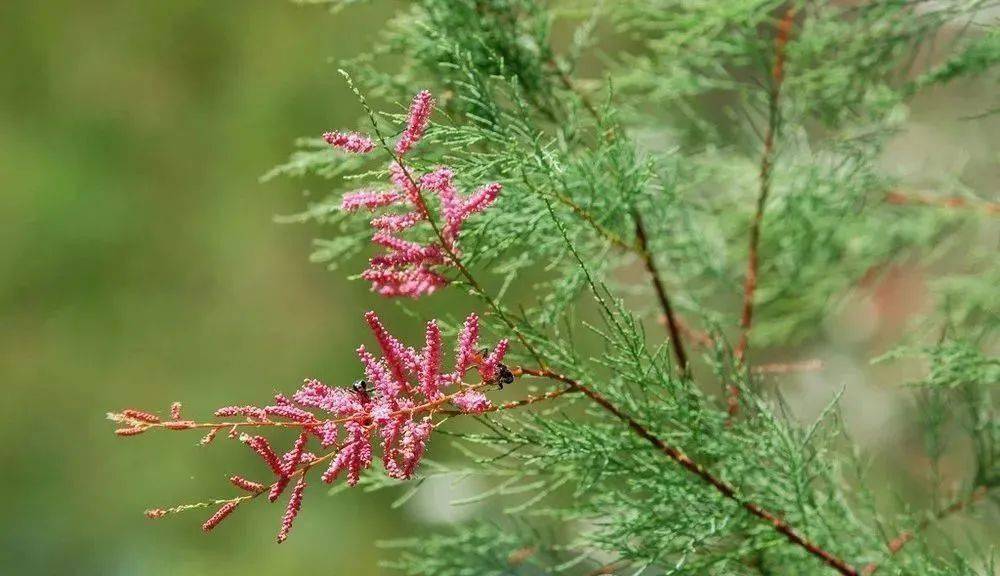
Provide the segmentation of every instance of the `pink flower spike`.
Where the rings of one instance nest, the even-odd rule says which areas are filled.
[[[388,214],[374,218],[371,222],[372,227],[387,233],[400,232],[411,228],[424,219],[419,212],[409,212],[404,214]]]
[[[181,416],[182,404],[179,402],[172,402],[170,410],[171,420],[179,420]]]
[[[121,414],[127,418],[138,421],[149,423],[160,423],[160,418],[150,413],[144,411],[133,409],[124,409]]]
[[[299,404],[323,410],[338,416],[346,416],[356,413],[362,407],[356,394],[342,388],[331,388],[316,380],[307,380],[301,388],[293,394],[293,399]]]
[[[306,484],[304,476],[298,479],[298,481],[293,489],[285,512],[282,519],[282,524],[277,537],[277,541],[279,544],[285,541],[292,527],[292,525],[300,510],[304,491]]]
[[[293,473],[300,462],[308,440],[308,435],[306,432],[302,432],[299,436],[294,444],[292,449],[287,456],[283,469],[283,476],[289,476]]]
[[[269,502],[275,502],[285,489],[290,482],[292,475],[302,460],[306,443],[308,438],[308,433],[304,432],[299,436],[294,445],[292,450],[285,454],[282,458],[282,471],[279,478],[271,487],[268,497]]]
[[[414,177],[412,173],[397,162],[393,161],[389,167],[390,181],[406,198],[427,219],[427,211],[422,199],[418,188],[413,181]]]
[[[355,420],[345,424],[348,434],[348,438],[328,469],[322,476],[322,480],[326,483],[330,483],[334,481],[342,470],[347,470],[347,484],[354,487],[360,479],[361,471],[370,467],[372,460],[372,450],[366,427]]]
[[[267,406],[263,409],[268,416],[276,416],[292,421],[305,423],[308,422],[314,422],[318,419],[311,413],[291,405],[278,404],[280,405]]]
[[[341,202],[341,209],[348,212],[352,212],[361,209],[365,209],[372,210],[393,204],[400,200],[400,194],[395,191],[384,191],[358,190],[344,195]]]
[[[374,149],[374,142],[368,136],[355,132],[328,132],[323,134],[323,139],[332,146],[351,153],[364,154],[370,152]]]
[[[335,444],[337,440],[338,430],[337,423],[332,421],[326,421],[319,428],[314,430],[318,436],[322,447],[325,448],[329,447]]]
[[[376,360],[363,345],[358,348],[357,352],[364,366],[365,374],[367,381],[385,398],[396,398],[403,390],[403,385],[390,374],[388,369],[384,360]]]
[[[263,409],[253,406],[228,406],[226,407],[220,408],[215,411],[215,416],[220,417],[227,417],[241,415],[254,419],[261,420],[266,420],[266,414]]]
[[[405,155],[422,137],[428,123],[429,118],[433,108],[434,101],[430,92],[425,90],[418,93],[414,98],[411,104],[407,121],[407,126],[397,142],[396,149],[396,153],[400,156]]]
[[[425,337],[425,346],[421,355],[422,363],[419,375],[419,382],[421,391],[428,400],[436,399],[441,394],[440,389],[441,333],[436,321],[432,320],[427,323]]]
[[[469,413],[479,413],[484,412],[490,409],[492,405],[488,398],[480,391],[470,389],[456,395],[451,401],[464,412]]]
[[[383,465],[386,470],[389,477],[398,479],[402,478],[402,472],[397,462],[398,450],[396,445],[401,435],[404,424],[409,421],[402,417],[380,419],[385,421],[381,429],[383,458],[382,456]]]
[[[245,491],[256,494],[262,492],[265,488],[265,486],[259,483],[248,480],[242,476],[234,475],[229,478],[230,482],[235,486]]]
[[[428,418],[416,425],[412,420],[408,421],[402,442],[403,462],[401,473],[402,478],[406,479],[411,478],[425,451],[427,442],[433,430],[433,422]]]
[[[493,380],[496,376],[496,371],[506,352],[508,345],[508,340],[502,339],[497,345],[493,352],[487,357],[483,361],[479,368],[480,374],[483,380],[488,381]]]
[[[281,476],[271,487],[268,496],[268,501],[274,503],[287,487],[291,480],[291,477],[285,476]]]
[[[261,436],[246,436],[243,441],[266,462],[271,469],[276,475],[281,476],[283,471],[282,465],[273,451],[267,439]]]
[[[396,380],[405,388],[407,380],[407,370],[413,370],[418,363],[416,355],[412,350],[408,350],[401,342],[390,334],[385,328],[373,310],[365,313],[364,317],[375,336],[381,349],[387,364]]]
[[[474,314],[469,314],[459,335],[458,343],[456,355],[455,375],[459,381],[464,377],[465,372],[473,365],[477,354],[476,348],[478,341],[479,325],[478,316]]]
[[[495,182],[486,185],[478,189],[465,203],[461,211],[460,220],[464,220],[471,215],[482,211],[489,207],[497,198],[502,188],[501,184]]]
[[[202,527],[203,531],[208,532],[212,530],[235,510],[239,502],[228,502],[221,507],[207,520],[203,523]]]
[[[404,263],[409,263],[416,264],[424,262],[436,264],[442,262],[443,258],[439,249],[435,245],[425,246],[415,242],[404,240],[381,231],[374,234],[372,238],[373,242],[394,251],[391,255],[398,253]]]
[[[454,174],[450,168],[441,167],[434,171],[421,177],[420,184],[423,189],[435,192],[441,198],[442,212],[448,229],[456,229],[460,221],[460,216],[462,209],[462,204],[453,183]]]
[[[448,283],[447,279],[423,265],[416,268],[402,268],[379,266],[373,264],[373,267],[363,272],[361,277],[372,282],[372,289],[381,295],[389,297],[407,297],[416,298],[423,295],[431,294]]]

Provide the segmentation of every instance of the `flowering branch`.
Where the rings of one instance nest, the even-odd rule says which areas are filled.
[[[202,444],[211,442],[219,431],[229,428],[229,437],[238,438],[260,457],[275,477],[269,486],[236,475],[229,482],[249,494],[229,499],[148,511],[148,517],[157,518],[169,513],[215,505],[221,506],[203,525],[204,531],[211,531],[243,502],[266,492],[272,503],[295,481],[277,538],[280,543],[286,538],[301,507],[307,471],[322,463],[330,463],[320,479],[329,484],[345,471],[349,487],[358,484],[362,471],[372,466],[374,437],[380,438],[382,463],[389,477],[401,480],[410,479],[419,464],[435,426],[433,418],[436,414],[472,414],[523,406],[562,395],[562,390],[494,407],[483,391],[514,382],[514,374],[502,363],[509,343],[502,339],[492,351],[479,348],[479,317],[470,314],[459,333],[452,372],[441,370],[442,350],[441,333],[435,320],[427,323],[423,350],[405,346],[387,331],[373,311],[364,315],[383,355],[377,359],[362,345],[357,351],[367,377],[350,387],[329,387],[316,380],[307,380],[290,398],[277,394],[274,404],[266,406],[226,406],[215,411],[216,416],[227,420],[201,423],[181,419],[180,404],[173,404],[168,422],[149,412],[129,409],[108,416],[121,426],[114,432],[123,437],[137,436],[151,429],[183,430],[210,429]],[[265,436],[238,433],[245,429],[277,428],[298,430],[298,435],[290,450],[279,456]],[[307,450],[311,440],[329,451],[319,456]],[[466,384],[465,377],[470,370],[477,372],[482,381],[477,384]],[[230,419],[241,415],[246,421]],[[458,410],[443,410],[450,405]]]
[[[366,112],[373,130],[386,153],[392,158],[391,167],[396,168],[393,183],[407,192],[407,198],[417,206],[440,243],[440,249],[451,263],[459,272],[477,295],[483,299],[497,315],[511,330],[523,346],[540,364],[544,363],[542,357],[495,300],[485,290],[461,261],[454,241],[448,241],[444,230],[438,225],[424,196],[424,187],[418,184],[403,161],[403,156],[422,135],[424,128],[414,132],[410,127],[417,126],[426,126],[434,102],[427,91],[421,92],[414,101],[407,124],[407,130],[410,134],[405,133],[395,148],[391,148],[380,130],[373,110],[362,93],[357,88],[345,70],[339,70],[346,80]],[[489,204],[499,191],[499,184],[495,184]],[[448,205],[447,194],[442,194],[442,205]],[[477,206],[471,198],[468,205]]]

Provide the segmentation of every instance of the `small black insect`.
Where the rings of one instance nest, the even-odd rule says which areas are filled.
[[[504,385],[510,384],[514,382],[514,375],[508,367],[504,364],[500,363],[497,370],[496,381],[500,389],[502,390]]]
[[[358,380],[353,383],[352,388],[355,393],[360,397],[362,401],[366,403],[370,401],[370,397],[367,386],[367,382],[364,380]]]

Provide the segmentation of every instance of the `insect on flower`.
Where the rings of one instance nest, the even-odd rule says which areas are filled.
[[[515,377],[513,373],[505,363],[497,362],[494,376],[491,380],[491,382],[497,385],[500,390],[503,390],[503,387],[514,382]],[[482,362],[486,362],[489,356],[489,351],[486,347],[479,350],[479,360]]]
[[[352,388],[355,393],[363,403],[367,403],[371,400],[368,389],[368,384],[364,379],[355,381],[352,385]]]

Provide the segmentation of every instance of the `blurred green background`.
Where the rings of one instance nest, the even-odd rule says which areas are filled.
[[[354,352],[362,326],[360,314],[375,301],[362,283],[351,283],[307,261],[314,228],[273,224],[273,217],[302,209],[301,182],[282,180],[260,185],[258,176],[287,157],[295,138],[356,122],[358,106],[327,59],[352,55],[373,39],[378,22],[387,16],[386,6],[359,7],[337,18],[316,7],[299,8],[281,0],[40,2],[0,1],[0,364],[5,396],[0,424],[6,516],[0,546],[0,574],[262,574],[276,571],[360,574],[375,572],[374,539],[403,534],[408,527],[372,497],[328,498],[314,490],[289,542],[273,545],[282,510],[277,506],[248,506],[210,538],[200,533],[201,511],[155,522],[142,518],[143,509],[228,494],[224,475],[254,467],[249,455],[224,443],[196,449],[196,436],[147,435],[132,443],[113,436],[104,412],[130,406],[164,410],[171,400],[183,400],[189,416],[203,416],[219,405],[262,401],[279,389],[291,390],[306,376],[332,379],[341,370],[357,371]]]
[[[376,302],[365,286],[307,262],[314,227],[274,225],[273,217],[302,209],[302,183],[284,179],[260,184],[257,176],[286,158],[296,137],[354,124],[360,110],[329,60],[355,54],[372,41],[389,5],[377,2],[333,17],[316,7],[298,8],[280,0],[172,0],[168,2],[6,0],[0,4],[0,367],[5,396],[0,424],[4,460],[1,484],[7,509],[0,547],[0,574],[156,574],[378,573],[375,540],[413,534],[420,522],[446,521],[462,513],[416,502],[401,512],[388,509],[393,495],[351,494],[330,498],[313,489],[291,539],[280,547],[272,544],[282,510],[277,506],[247,506],[208,538],[197,528],[207,514],[196,512],[155,522],[142,518],[143,509],[229,494],[224,476],[254,466],[251,454],[223,442],[198,449],[196,435],[151,434],[129,442],[113,436],[104,412],[131,406],[159,410],[180,399],[192,418],[229,403],[257,403],[310,377],[337,381],[358,371],[353,350],[364,332],[359,315]],[[949,87],[917,102],[912,131],[888,150],[887,168],[918,183],[923,175],[959,175],[987,187],[1000,181],[995,154],[998,132],[995,117],[979,123],[956,123],[956,117],[989,105],[991,87],[972,83]],[[816,412],[840,383],[850,383],[846,403],[861,440],[889,437],[909,428],[906,417],[893,425],[884,367],[876,374],[863,362],[870,350],[855,338],[837,345],[853,353],[825,355],[838,383],[821,383],[811,376],[790,385],[789,396],[807,411]],[[856,325],[872,322],[862,301],[837,320],[831,333],[857,335]],[[897,298],[903,308],[920,307],[920,293],[903,281]],[[431,503],[449,500],[459,488],[425,491]],[[919,453],[918,435],[906,448]],[[922,474],[916,459],[911,474]]]

